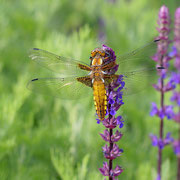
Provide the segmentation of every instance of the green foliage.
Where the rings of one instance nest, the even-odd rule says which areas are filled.
[[[88,154],[83,157],[82,162],[78,162],[78,164],[76,164],[75,160],[72,158],[74,157],[70,155],[72,154],[63,154],[63,152],[59,152],[58,150],[53,151],[52,149],[51,154],[52,162],[55,168],[59,175],[62,179],[69,179],[80,180],[89,179],[87,175],[88,173],[88,168],[89,156]],[[97,176],[99,176],[98,173]],[[69,166],[70,165],[72,166]]]
[[[34,180],[45,179],[58,180],[62,179],[66,180],[70,179],[77,180],[92,179],[96,180],[103,179],[98,170],[104,160],[102,153],[102,147],[104,144],[99,135],[104,129],[102,125],[96,125],[95,112],[93,105],[92,95],[86,98],[74,101],[65,101],[61,99],[55,99],[50,96],[45,96],[29,92],[26,87],[27,82],[31,79],[40,76],[46,76],[51,73],[33,64],[28,57],[27,53],[30,48],[37,47],[61,55],[75,58],[83,61],[89,63],[90,51],[102,44],[98,39],[98,35],[101,31],[106,37],[106,44],[112,47],[118,54],[123,53],[140,46],[152,39],[156,34],[155,25],[159,8],[162,4],[154,0],[149,2],[142,0],[130,1],[128,0],[118,1],[114,4],[107,0],[95,1],[97,0],[88,1],[78,0],[74,1],[66,0],[47,0],[43,1],[29,0],[25,1],[21,0],[10,1],[0,0],[0,32],[1,36],[0,45],[0,116],[0,180],[21,180],[25,179]],[[157,149],[151,147],[151,143],[148,136],[150,132],[157,133],[159,124],[158,119],[149,117],[150,101],[158,101],[158,95],[151,89],[148,93],[144,93],[133,96],[126,99],[122,114],[125,118],[125,126],[122,130],[124,134],[119,146],[124,149],[124,154],[115,162],[124,167],[124,171],[120,178],[130,180],[153,179],[156,173]],[[175,169],[176,165],[174,156],[171,147],[164,152],[163,176],[170,179],[175,177]],[[172,122],[167,122],[165,132],[170,131],[175,128]],[[176,7],[176,0],[171,1],[170,10],[172,13]],[[99,25],[100,20],[104,20],[104,26]],[[137,98],[143,100],[137,102]]]

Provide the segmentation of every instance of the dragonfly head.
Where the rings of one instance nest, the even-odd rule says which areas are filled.
[[[90,60],[92,61],[91,64],[94,65],[102,65],[104,56],[105,56],[105,51],[100,48],[98,48],[94,49],[92,52],[91,50],[91,55]]]

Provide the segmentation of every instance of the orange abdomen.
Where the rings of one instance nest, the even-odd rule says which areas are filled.
[[[106,114],[107,104],[107,98],[106,93],[105,86],[102,80],[94,80],[93,85],[94,102],[95,103],[96,111],[98,116],[101,121],[104,120],[105,114]]]

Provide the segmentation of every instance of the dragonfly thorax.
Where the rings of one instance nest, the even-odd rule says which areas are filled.
[[[95,57],[92,61],[92,66],[98,66],[102,65],[103,61],[101,57],[96,57],[98,58]]]
[[[93,65],[92,70],[90,74],[90,78],[92,79],[92,83],[95,81],[93,80],[98,81],[105,81],[103,80],[104,78],[104,73],[101,68],[101,66],[94,66]]]

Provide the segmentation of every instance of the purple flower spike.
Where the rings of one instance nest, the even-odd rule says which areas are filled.
[[[176,86],[176,87],[173,92],[173,94],[171,98],[171,101],[173,101],[175,105],[175,111],[173,116],[173,120],[177,123],[178,123],[178,139],[173,141],[172,145],[174,150],[174,152],[177,157],[178,164],[177,171],[178,171],[177,175],[177,179],[180,179],[180,90],[179,92],[180,84],[180,7],[176,9],[174,23],[174,44],[170,53],[170,55],[172,55],[174,59],[174,66],[176,70],[176,71],[172,73],[170,81],[171,80]],[[177,112],[176,110],[177,108]]]
[[[123,93],[122,91],[125,86],[125,82],[123,80],[123,75],[119,75],[118,78],[106,86],[107,104],[107,109],[106,118],[102,121],[103,125],[108,129],[105,129],[103,133],[100,133],[100,135],[104,141],[108,142],[109,144],[110,145],[105,144],[105,146],[101,149],[103,149],[104,157],[109,160],[109,165],[107,162],[103,163],[103,167],[99,169],[102,175],[105,176],[109,176],[109,179],[116,180],[115,176],[116,177],[119,176],[123,171],[123,170],[120,166],[116,166],[114,170],[112,169],[113,165],[114,159],[122,155],[123,150],[119,148],[117,144],[114,143],[117,142],[122,138],[123,134],[117,130],[114,134],[113,129],[117,127],[118,125],[121,129],[122,128],[124,124],[124,122],[121,116],[116,116],[118,109],[124,104],[123,99]],[[112,49],[105,45],[101,48],[105,51],[105,55],[103,63],[106,65],[114,61],[115,63],[116,57],[114,52]],[[106,70],[105,73],[109,75],[113,75],[118,69],[119,65],[115,65],[112,69]]]
[[[165,98],[165,93],[169,91],[174,89],[176,86],[174,82],[172,81],[165,83],[165,79],[167,78],[167,73],[171,58],[174,54],[174,52],[173,52],[169,54],[168,52],[168,48],[170,41],[168,36],[170,31],[170,19],[169,10],[164,4],[160,9],[159,11],[157,23],[158,25],[157,29],[159,33],[159,36],[155,39],[158,39],[157,46],[157,50],[156,54],[151,58],[157,63],[156,66],[161,66],[165,67],[165,69],[156,71],[158,72],[159,78],[158,83],[153,85],[156,91],[160,92],[160,107],[154,103],[152,103],[152,108],[150,114],[152,116],[157,116],[160,120],[159,137],[156,136],[151,134],[150,136],[152,143],[153,146],[157,146],[159,150],[158,151],[158,168],[157,170],[158,174],[157,179],[159,180],[161,176],[162,155],[162,149],[163,149],[165,145],[167,145],[170,140],[170,139],[169,135],[167,138],[163,139],[164,120],[165,116],[168,120],[169,119],[173,118],[174,115],[172,106],[166,106],[165,103],[164,96]]]
[[[170,19],[169,12],[168,8],[164,5],[160,8],[159,14],[159,18],[157,22],[158,22],[159,27],[157,29],[159,32],[159,36],[158,38],[165,41],[162,42],[164,43],[159,43],[158,46],[158,52],[162,55],[166,53],[167,53],[168,46],[169,42],[168,40],[168,36],[170,29],[169,24],[170,26]]]

